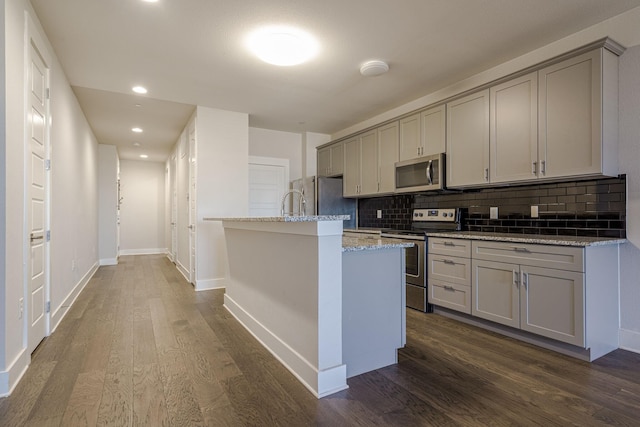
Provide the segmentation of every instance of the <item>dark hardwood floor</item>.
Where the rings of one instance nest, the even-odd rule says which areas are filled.
[[[11,396],[0,400],[0,426],[200,426],[353,426],[486,425],[549,426],[640,425],[640,355],[620,350],[589,364],[435,315],[407,311],[407,346],[399,352],[399,364],[348,379],[349,389],[318,401],[222,307],[223,291],[195,292],[164,256],[122,257],[118,266],[101,267],[56,330],[34,353],[31,365]]]

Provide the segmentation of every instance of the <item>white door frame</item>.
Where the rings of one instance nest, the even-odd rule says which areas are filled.
[[[32,47],[37,50],[46,68],[46,80],[47,96],[45,101],[44,148],[44,156],[47,162],[51,160],[51,146],[50,142],[51,124],[50,90],[51,84],[51,70],[52,58],[43,39],[30,15],[25,12],[25,53],[24,74],[25,82],[24,93],[25,99],[24,126],[24,184],[23,251],[24,260],[23,279],[23,345],[30,353],[36,348],[30,348],[29,341],[31,305],[30,300],[30,278],[31,244],[29,234],[30,224],[28,223],[30,206],[31,167],[29,163],[31,158],[29,117],[31,113],[30,91],[31,73]],[[43,338],[50,335],[51,329],[50,294],[50,242],[47,236],[51,229],[50,207],[51,203],[51,175],[50,168],[46,167],[44,173],[45,188],[44,193],[44,228],[45,232],[44,245],[44,298],[46,308],[44,313],[45,333]]]

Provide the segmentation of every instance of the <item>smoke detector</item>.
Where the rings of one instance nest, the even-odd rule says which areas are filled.
[[[365,62],[360,68],[361,75],[366,76],[375,76],[380,75],[385,73],[389,70],[389,66],[386,62],[379,60],[373,60]]]

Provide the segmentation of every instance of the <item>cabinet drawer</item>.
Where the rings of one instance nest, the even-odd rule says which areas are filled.
[[[557,246],[533,244],[527,244],[481,241],[473,241],[472,246],[472,255],[474,259],[502,262],[562,270],[584,272],[584,248],[576,247]]]
[[[469,286],[471,283],[471,260],[468,258],[464,258],[428,253],[428,266],[427,268],[429,280],[441,280],[446,282]]]
[[[454,310],[469,314],[471,314],[471,287],[434,280],[430,280],[428,284],[429,297],[428,299],[431,304],[448,308]]]
[[[462,239],[446,238],[428,237],[428,253],[434,253],[444,255],[449,255],[469,258],[471,255],[471,240]]]

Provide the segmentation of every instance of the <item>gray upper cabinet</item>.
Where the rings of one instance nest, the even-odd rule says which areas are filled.
[[[489,88],[455,100],[447,104],[447,141],[446,145],[447,183],[448,187],[478,186],[489,183]]]
[[[509,182],[535,179],[539,171],[538,152],[538,108],[537,73],[534,72],[490,88],[490,169],[489,178],[491,182]]]
[[[547,178],[580,176],[585,175],[605,175],[614,176],[618,175],[617,158],[617,148],[618,62],[617,55],[604,48],[600,48],[550,66],[539,71],[539,157],[541,161],[541,176]]]
[[[344,147],[343,143],[336,143],[318,150],[317,157],[317,176],[327,176],[329,177],[342,175],[344,170]]]
[[[400,148],[399,160],[402,161],[445,152],[446,142],[446,106],[443,104],[404,118],[400,120],[400,135],[399,150]]]
[[[399,122],[397,121],[381,127],[377,129],[378,135],[378,183],[377,194],[389,194],[394,192],[395,188],[395,164],[399,159]]]

